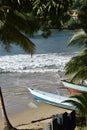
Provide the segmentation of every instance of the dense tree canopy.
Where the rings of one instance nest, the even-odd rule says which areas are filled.
[[[57,0],[59,1],[53,0],[49,0],[51,1],[45,0],[46,1],[40,0],[0,0],[0,40],[3,42],[1,42],[5,47],[8,51],[9,49],[9,48],[12,43],[20,45],[24,50],[32,54],[33,54],[35,49],[35,45],[29,40],[29,36],[33,34],[36,31],[40,29],[43,31],[43,36],[45,36],[45,37],[50,34],[49,26],[50,27],[56,27],[59,29],[61,28],[62,24],[68,20],[69,18],[69,10],[72,4],[72,0]]]
[[[46,26],[46,24],[49,24],[53,26],[56,26],[57,28],[61,28],[61,25],[69,19],[69,14],[70,8],[72,4],[72,0],[65,0],[67,1],[63,0],[58,0],[60,1],[52,0],[49,1],[47,0],[42,1],[44,0],[32,0],[33,2],[33,8],[39,18],[40,18],[44,21],[43,22],[47,23],[44,25]]]
[[[79,11],[79,15],[78,15],[80,22],[80,26],[85,32],[87,35],[87,12],[86,14],[87,10],[87,0],[83,5]]]
[[[84,4],[85,0],[73,0],[73,4],[72,8],[75,9],[77,9],[82,8],[80,7]]]

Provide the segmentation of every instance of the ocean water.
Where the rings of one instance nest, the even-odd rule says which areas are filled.
[[[19,46],[13,45],[10,52],[5,52],[2,46],[0,46],[0,86],[1,86],[4,98],[5,104],[8,114],[13,114],[20,111],[20,110],[29,109],[35,107],[37,107],[37,104],[35,104],[32,97],[27,88],[29,87],[33,87],[38,88],[42,90],[48,91],[56,93],[57,91],[56,92],[57,88],[60,94],[64,94],[66,91],[66,89],[60,89],[61,83],[59,72],[63,71],[63,69],[66,63],[77,53],[80,48],[72,47],[67,47],[67,44],[70,39],[74,33],[74,31],[64,31],[60,32],[56,31],[53,31],[52,35],[48,38],[46,39],[40,36],[40,32],[39,32],[32,37],[30,39],[34,42],[36,46],[36,50],[34,55],[32,57],[28,54],[23,51]],[[1,110],[0,112],[0,117],[1,115]]]
[[[9,52],[5,52],[2,47],[1,45],[0,48],[0,72],[33,72],[47,72],[51,71],[52,72],[61,71],[64,67],[66,63],[67,62],[68,62],[70,58],[76,54],[78,50],[78,48],[74,47],[67,47],[67,44],[70,39],[72,36],[74,32],[72,31],[65,31],[61,32],[53,32],[53,33],[50,37],[46,39],[42,37],[39,35],[35,35],[34,37],[30,38],[35,45],[36,45],[36,49],[35,53],[32,57],[28,54],[25,53],[19,46],[15,46],[15,45],[11,47],[11,51]]]

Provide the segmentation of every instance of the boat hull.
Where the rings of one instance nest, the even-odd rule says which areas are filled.
[[[87,91],[87,86],[80,85],[68,82],[64,80],[62,80],[63,85],[67,88],[68,88],[71,93],[86,93]]]
[[[74,93],[81,93],[81,91],[75,89],[69,88],[67,88],[71,94]]]
[[[63,102],[66,100],[69,100],[70,98],[62,96],[59,95],[46,92],[31,88],[28,88],[28,89],[31,93],[33,97],[35,100],[50,104],[60,107],[65,109],[74,110],[76,109],[75,106],[71,105],[71,104]]]

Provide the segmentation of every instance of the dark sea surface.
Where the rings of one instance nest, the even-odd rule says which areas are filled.
[[[61,31],[63,32],[54,31],[50,37],[46,39],[40,36],[39,34],[40,32],[30,39],[34,42],[36,46],[36,50],[34,55],[32,57],[28,54],[23,51],[19,46],[12,46],[11,51],[9,52],[5,52],[2,46],[0,46],[0,85],[2,88],[2,90],[5,102],[6,109],[9,115],[10,114],[15,114],[15,113],[23,110],[28,109],[35,107],[38,107],[34,102],[32,97],[30,93],[27,88],[30,87],[39,88],[37,89],[44,90],[50,92],[57,93],[57,89],[59,93],[64,95],[65,94],[67,90],[65,89],[60,89],[61,85],[62,86],[60,77],[59,72],[63,71],[63,69],[65,65],[70,59],[72,57],[77,53],[80,48],[72,47],[67,47],[67,44],[70,39],[74,33],[74,31]],[[0,112],[0,117],[1,115],[1,110]]]

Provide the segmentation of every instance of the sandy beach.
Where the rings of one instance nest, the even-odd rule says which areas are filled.
[[[33,99],[31,94],[30,93],[27,88],[32,86],[32,87],[40,89],[48,92],[57,93],[57,89],[59,93],[63,95],[66,93],[66,89],[64,88],[60,89],[61,85],[60,80],[57,73],[49,72],[51,73],[33,73],[35,74],[29,73],[9,73],[3,74],[3,72],[0,76],[0,83],[1,83],[4,100],[7,113],[7,114],[12,125],[17,128],[21,128],[36,129],[43,128],[44,124],[47,122],[49,122],[49,120],[45,120],[40,122],[32,123],[30,123],[34,120],[38,120],[41,119],[46,118],[59,113],[63,113],[66,111],[70,112],[71,111],[67,110],[43,103],[39,102],[37,102]],[[0,130],[3,130],[4,126],[4,123],[3,118],[1,115],[1,109],[0,111]],[[51,118],[50,120],[52,120]]]
[[[57,73],[52,73],[54,72],[47,73],[48,72],[44,73],[4,73],[0,74],[0,87],[1,85],[3,95],[6,108],[9,115],[12,115],[21,111],[23,111],[27,109],[32,109],[30,108],[35,107],[34,103],[33,102],[32,104],[33,100],[32,96],[28,89],[30,87],[31,89],[31,87],[48,92],[59,94],[60,94],[64,95],[66,92],[66,88],[64,88],[60,89],[61,85],[61,83]],[[1,110],[0,112],[0,118],[1,116]]]
[[[35,123],[31,123],[31,121],[49,117],[55,114],[62,113],[69,110],[65,110],[51,105],[41,103],[37,103],[33,100],[32,96],[28,90],[28,88],[32,87],[36,89],[39,89],[43,91],[54,93],[62,95],[66,95],[68,90],[64,88],[61,82],[61,78],[63,78],[63,76],[61,72],[67,62],[72,56],[76,54],[77,50],[78,49],[67,48],[66,44],[69,39],[73,34],[73,32],[71,31],[65,31],[63,32],[55,30],[51,36],[50,38],[45,39],[39,36],[38,38],[38,35],[31,39],[35,44],[36,42],[36,51],[34,55],[32,57],[23,52],[18,46],[13,46],[12,50],[8,53],[4,52],[1,46],[0,50],[1,48],[0,55],[0,86],[1,86],[5,104],[6,110],[10,121],[13,126],[17,128],[22,128],[35,129],[42,128],[45,123],[50,121],[49,120],[45,120],[40,122]],[[0,111],[0,130],[3,130],[4,127],[3,122],[4,124],[3,118],[1,114],[1,108]]]
[[[70,112],[70,110],[63,109],[58,107],[43,103],[37,103],[41,105],[37,108],[34,108],[20,112],[13,115],[9,116],[8,117],[12,125],[17,128],[21,128],[25,129],[23,128],[32,129],[42,129],[44,127],[45,123],[46,123],[52,120],[52,118],[50,119],[48,119],[34,123],[32,123],[32,121],[42,119],[47,118],[51,116],[59,113]],[[0,130],[3,130],[4,126],[3,116],[0,120]]]

